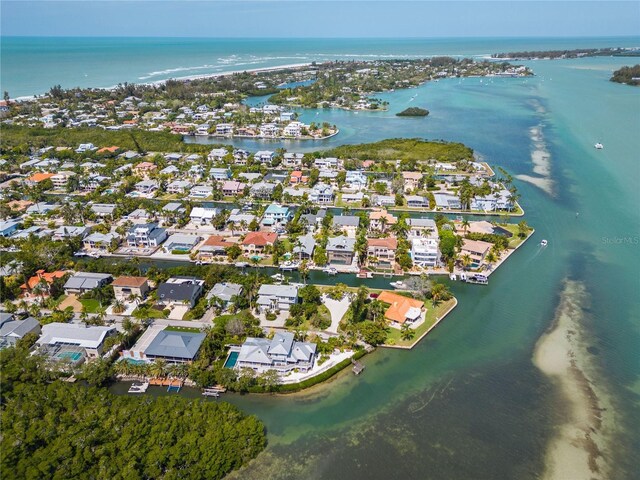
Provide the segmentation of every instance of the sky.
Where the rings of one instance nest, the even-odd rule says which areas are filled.
[[[0,24],[2,36],[144,36],[195,37],[273,37],[284,38],[314,37],[544,37],[623,36],[640,35],[640,1],[538,1],[516,0],[500,2],[478,1],[358,1],[352,0],[330,1],[326,0],[312,1],[253,1],[141,0],[137,1],[117,0],[102,1],[88,0],[62,1],[0,0]]]

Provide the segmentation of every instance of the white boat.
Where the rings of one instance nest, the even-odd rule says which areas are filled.
[[[149,382],[145,382],[140,384],[133,383],[128,390],[128,393],[145,393],[147,389],[149,386]]]
[[[548,241],[545,239],[543,239],[540,243],[540,245],[544,247],[548,245]]]
[[[602,143],[599,142],[594,145],[595,150],[596,149],[603,149],[604,147]]]
[[[337,269],[333,267],[330,267],[323,269],[323,272],[328,274],[329,275],[337,275]]]
[[[271,276],[271,278],[279,282],[280,282],[284,281],[285,277],[281,274],[278,273]]]
[[[279,268],[282,271],[293,271],[298,269],[300,265],[296,262],[288,261],[280,265]]]
[[[455,281],[457,280],[457,275],[455,273],[451,273],[450,276],[450,280]]]
[[[402,281],[393,281],[395,282],[390,282],[390,285],[395,288],[398,289],[407,289],[407,285]]]

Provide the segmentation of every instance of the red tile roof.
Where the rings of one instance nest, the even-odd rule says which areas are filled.
[[[242,243],[244,245],[248,245],[265,246],[269,244],[273,244],[277,240],[278,236],[276,233],[268,232],[249,232],[246,236]]]

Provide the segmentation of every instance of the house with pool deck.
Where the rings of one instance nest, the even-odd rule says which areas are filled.
[[[242,345],[238,352],[231,351],[230,356],[237,353],[234,369],[251,368],[260,374],[269,370],[275,370],[280,374],[289,372],[295,369],[302,372],[307,372],[313,368],[316,356],[317,344],[308,342],[299,342],[294,340],[294,334],[290,332],[276,332],[272,339],[248,337]],[[231,366],[228,359],[227,365]]]

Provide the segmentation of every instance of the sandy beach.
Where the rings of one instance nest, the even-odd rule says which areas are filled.
[[[602,480],[609,478],[612,467],[609,463],[614,410],[610,404],[610,399],[600,379],[595,383],[597,369],[588,352],[581,323],[584,318],[583,309],[586,297],[584,285],[573,281],[566,281],[553,324],[547,332],[541,336],[535,348],[533,362],[555,385],[558,395],[565,407],[564,423],[557,425],[555,433],[547,445],[544,479],[551,480]]]

